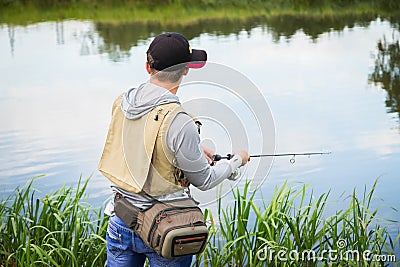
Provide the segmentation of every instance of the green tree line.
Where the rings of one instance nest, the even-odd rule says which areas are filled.
[[[380,9],[392,10],[400,7],[400,1],[396,0],[313,0],[0,0],[0,2],[3,6],[16,5],[14,4],[22,5],[33,4],[45,7],[81,3],[79,4],[91,5],[95,7],[99,5],[134,5],[138,7],[147,7],[151,8],[157,5],[161,5],[178,4],[189,8],[194,6],[197,7],[201,6],[214,7],[239,6],[255,6],[267,8],[287,7],[299,10],[311,8],[341,8],[351,6],[368,4]]]

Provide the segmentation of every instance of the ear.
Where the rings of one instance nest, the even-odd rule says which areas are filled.
[[[185,67],[185,70],[183,74],[185,76],[188,74],[189,70],[189,68],[187,67]]]
[[[150,74],[152,73],[151,70],[149,63],[146,61],[145,66],[147,73]]]

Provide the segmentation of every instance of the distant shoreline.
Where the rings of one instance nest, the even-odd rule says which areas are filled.
[[[28,1],[24,4],[17,0],[3,0],[0,4],[0,24],[23,25],[47,21],[74,20],[88,20],[105,23],[127,23],[131,22],[150,23],[161,23],[167,25],[188,25],[200,22],[198,21],[221,19],[244,20],[250,17],[261,17],[268,18],[285,15],[321,18],[352,15],[371,15],[387,17],[400,15],[400,1],[392,4],[399,8],[390,8],[381,4],[377,1],[367,0],[357,4],[347,3],[340,5],[334,3],[338,1],[327,1],[317,6],[308,4],[289,3],[283,4],[278,0],[266,3],[262,1],[247,1],[231,0],[229,5],[211,4],[212,0],[198,2],[188,1],[181,3],[177,1],[168,1],[168,4],[156,4],[150,1],[145,4],[141,1],[122,3],[118,1],[105,1],[101,4],[93,2],[73,2],[59,0],[57,4],[46,5],[34,0]]]

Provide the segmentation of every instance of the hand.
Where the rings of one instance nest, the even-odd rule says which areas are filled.
[[[238,155],[241,156],[242,160],[242,162],[241,166],[244,166],[249,160],[250,162],[250,156],[248,152],[243,150],[238,150],[233,153],[234,155]]]
[[[203,153],[209,164],[213,163],[212,156],[216,153],[210,149],[202,145],[201,146],[201,147],[203,151]]]
[[[241,176],[240,170],[239,168],[234,171],[232,173],[228,178],[229,180],[234,181],[238,180]]]

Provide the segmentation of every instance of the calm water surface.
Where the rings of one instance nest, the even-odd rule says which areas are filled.
[[[332,199],[336,201],[343,192],[350,194],[355,186],[361,194],[365,185],[369,187],[379,178],[375,203],[382,207],[381,217],[398,220],[400,215],[389,207],[399,208],[400,176],[399,85],[394,82],[399,80],[399,70],[382,51],[399,41],[398,24],[379,19],[365,18],[362,23],[352,21],[316,28],[282,25],[280,21],[251,21],[244,25],[217,26],[201,25],[196,28],[179,28],[168,29],[132,24],[118,25],[96,24],[90,21],[45,22],[24,27],[0,25],[0,183],[0,195],[5,195],[34,176],[46,174],[36,182],[44,193],[56,189],[65,183],[74,185],[80,177],[92,176],[88,191],[92,202],[99,205],[110,195],[109,182],[98,173],[97,168],[110,119],[112,102],[124,90],[136,86],[148,78],[144,68],[146,49],[154,35],[165,30],[176,30],[185,33],[191,40],[192,46],[207,49],[210,61],[229,66],[252,80],[270,106],[274,118],[276,152],[333,151],[330,156],[297,157],[295,164],[288,163],[290,158],[276,158],[262,188],[263,194],[267,199],[274,187],[289,179],[293,184],[309,182],[317,195],[331,190]],[[223,90],[181,88],[179,94],[182,101],[204,97],[229,102],[229,93]],[[223,134],[217,134],[212,141],[215,149],[222,154],[230,152]],[[202,139],[212,138],[215,128],[204,126]],[[196,193],[200,199],[211,199],[215,192]],[[232,108],[241,113],[242,104],[232,99]],[[249,142],[249,152],[258,152],[256,142]],[[343,203],[343,198],[330,204],[332,209],[340,207]],[[394,232],[398,231],[399,223],[390,226]],[[251,164],[258,163],[254,159],[246,172],[251,176]],[[251,130],[251,122],[244,122],[244,127]],[[385,39],[386,43],[380,51],[379,42]],[[225,117],[228,121],[231,115],[227,113]]]

